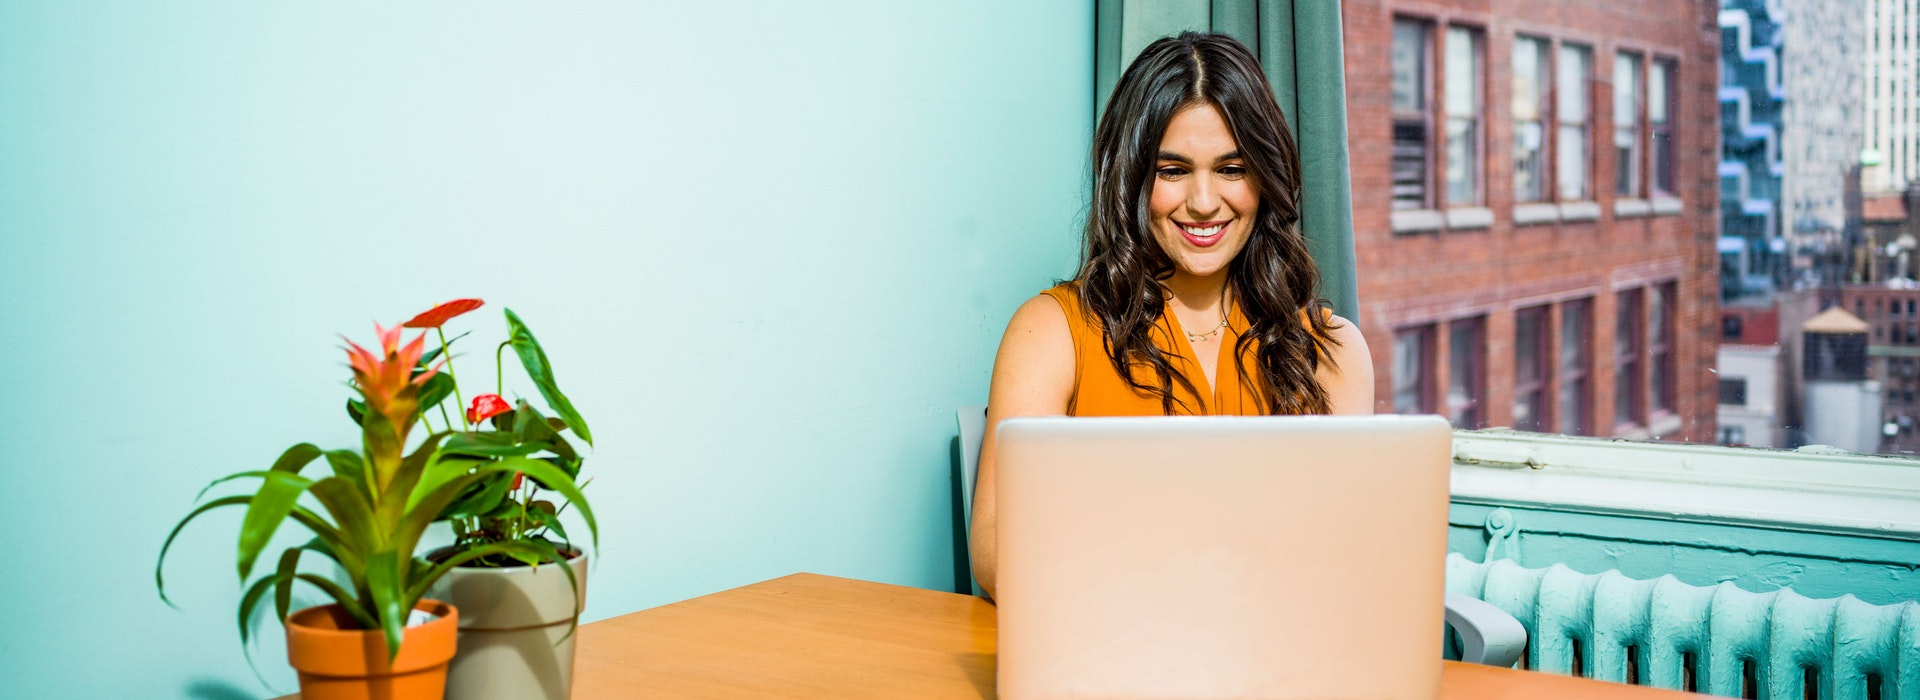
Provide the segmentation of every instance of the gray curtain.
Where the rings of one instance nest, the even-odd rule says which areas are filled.
[[[1331,301],[1337,313],[1357,323],[1359,319],[1353,249],[1340,6],[1339,0],[1096,0],[1095,112],[1102,110],[1121,72],[1140,50],[1158,38],[1187,30],[1217,31],[1232,35],[1256,51],[1299,145],[1304,178],[1303,229],[1322,276],[1321,296]]]

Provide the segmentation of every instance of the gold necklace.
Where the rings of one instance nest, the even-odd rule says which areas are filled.
[[[1219,325],[1205,332],[1197,333],[1183,329],[1189,340],[1190,344],[1202,342],[1210,339],[1222,330],[1227,327],[1230,315],[1228,306],[1223,301],[1222,312],[1222,319]]]

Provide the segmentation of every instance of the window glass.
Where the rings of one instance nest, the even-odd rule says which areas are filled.
[[[1615,56],[1614,85],[1614,144],[1616,151],[1616,194],[1627,197],[1634,197],[1639,195],[1639,91],[1640,59],[1637,55],[1621,53]]]
[[[1548,56],[1547,41],[1522,36],[1514,44],[1511,105],[1514,133],[1514,198],[1521,203],[1547,199],[1547,188],[1545,168],[1547,101],[1550,92],[1549,77],[1546,60]]]
[[[1432,207],[1431,164],[1431,116],[1428,109],[1431,88],[1428,68],[1430,24],[1405,18],[1394,21],[1392,49],[1393,78],[1393,105],[1391,159],[1392,205],[1394,209],[1419,209]]]
[[[1411,414],[1431,412],[1428,399],[1430,353],[1428,353],[1430,326],[1398,330],[1394,336],[1392,355],[1393,407],[1394,413]]]
[[[1559,398],[1557,412],[1557,431],[1564,434],[1579,435],[1590,434],[1588,418],[1591,395],[1589,388],[1589,377],[1591,333],[1591,303],[1587,299],[1561,304],[1560,317],[1558,363]]]
[[[1515,380],[1513,414],[1513,427],[1520,430],[1539,431],[1546,429],[1546,389],[1548,360],[1546,356],[1548,310],[1545,306],[1520,310],[1515,317]]]
[[[1479,318],[1456,320],[1449,324],[1449,344],[1447,404],[1448,414],[1456,428],[1470,429],[1484,427],[1482,399],[1484,392],[1483,378],[1484,324]]]
[[[1447,131],[1446,142],[1446,185],[1447,203],[1451,206],[1480,204],[1480,97],[1481,93],[1478,33],[1461,27],[1450,27],[1447,32],[1445,80],[1443,85]]]
[[[1643,337],[1640,317],[1642,312],[1642,298],[1640,290],[1631,290],[1617,295],[1614,348],[1615,360],[1615,423],[1620,426],[1633,426],[1641,424],[1642,387],[1641,362]]]
[[[1675,160],[1674,125],[1671,116],[1676,93],[1674,81],[1678,70],[1674,61],[1658,59],[1648,77],[1648,116],[1651,146],[1650,159],[1654,190],[1670,196],[1677,192],[1675,185],[1676,164]]]
[[[1565,202],[1588,199],[1589,143],[1587,127],[1589,119],[1588,81],[1590,52],[1586,47],[1562,45],[1557,65],[1556,114],[1558,126],[1555,176],[1560,199]]]

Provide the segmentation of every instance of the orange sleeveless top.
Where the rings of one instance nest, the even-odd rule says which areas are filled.
[[[1159,397],[1133,387],[1119,375],[1106,351],[1103,324],[1083,304],[1075,286],[1068,282],[1042,292],[1060,304],[1068,321],[1075,352],[1075,386],[1066,411],[1068,416],[1165,416]],[[1231,306],[1215,369],[1215,384],[1210,396],[1197,396],[1174,380],[1171,389],[1176,399],[1172,415],[1266,415],[1266,405],[1257,386],[1251,381],[1259,376],[1251,369],[1248,377],[1242,378],[1240,366],[1255,367],[1257,343],[1250,344],[1243,357],[1232,357],[1240,334],[1251,326],[1238,305]],[[1205,374],[1185,336],[1170,313],[1164,313],[1151,331],[1151,341],[1164,353],[1174,372],[1184,375],[1200,393],[1208,390]],[[1135,369],[1137,379],[1150,387],[1158,383],[1151,369],[1143,365]]]

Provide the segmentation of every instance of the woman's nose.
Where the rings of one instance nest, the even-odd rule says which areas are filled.
[[[1191,186],[1188,190],[1186,205],[1190,213],[1202,221],[1212,220],[1210,216],[1217,210],[1219,203],[1217,189],[1210,175],[1202,173],[1191,179]]]

